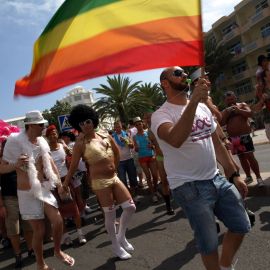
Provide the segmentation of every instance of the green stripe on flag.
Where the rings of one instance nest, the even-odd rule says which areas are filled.
[[[99,8],[103,6],[108,5],[112,3],[122,1],[120,0],[66,0],[57,11],[48,24],[42,33],[41,36],[45,34],[55,27],[57,25],[64,21],[83,13],[87,12],[92,9]]]

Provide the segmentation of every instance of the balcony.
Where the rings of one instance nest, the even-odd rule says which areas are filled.
[[[250,72],[249,68],[248,70],[247,68],[246,70],[233,76],[233,79],[235,83],[238,83],[240,81],[251,77]]]
[[[260,21],[266,18],[269,18],[270,14],[270,8],[268,7],[266,8],[265,8],[259,12],[250,17],[249,22],[249,27],[251,27],[258,23]]]
[[[250,43],[245,46],[245,51],[246,53],[250,53],[255,50],[259,47],[258,44],[258,42],[256,41],[254,41]]]
[[[241,34],[240,33],[239,27],[235,27],[237,28],[232,29],[230,32],[225,35],[224,34],[223,41],[224,43],[229,41],[235,37],[236,37]]]

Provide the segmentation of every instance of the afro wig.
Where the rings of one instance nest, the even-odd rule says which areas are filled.
[[[99,123],[98,113],[92,108],[89,106],[84,104],[80,104],[76,106],[75,105],[72,110],[69,117],[69,122],[72,127],[77,130],[81,132],[81,129],[79,123],[80,123],[88,119],[91,119],[95,128],[97,128],[97,127]]]

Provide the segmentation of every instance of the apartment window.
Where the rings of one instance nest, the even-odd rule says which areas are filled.
[[[237,95],[237,96],[244,95],[248,93],[252,92],[252,85],[250,80],[246,80],[248,81],[245,81],[241,83],[236,85],[236,87],[235,91]]]
[[[239,26],[237,24],[236,22],[233,22],[231,23],[222,29],[222,33],[225,35],[229,33],[234,29]]]
[[[210,45],[212,46],[210,47],[216,47],[217,43],[216,39],[214,35],[213,34],[210,38],[209,36],[209,40],[208,40]]]
[[[83,94],[83,99],[90,99],[90,94],[88,92],[87,94]]]
[[[269,6],[268,3],[268,1],[267,0],[263,0],[261,1],[255,6],[256,12],[257,13],[258,13]]]
[[[231,54],[237,55],[241,53],[242,51],[242,46],[240,41],[236,43],[229,47],[228,50]]]
[[[270,36],[270,23],[267,23],[267,24],[261,27],[261,34],[263,38]]]
[[[81,95],[78,95],[74,96],[74,101],[80,101],[81,99]]]
[[[235,75],[236,75],[243,72],[247,69],[246,61],[244,61],[238,64],[233,66],[232,69],[232,74]]]

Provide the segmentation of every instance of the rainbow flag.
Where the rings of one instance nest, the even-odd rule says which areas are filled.
[[[33,96],[45,94],[74,83],[84,80],[104,75],[138,71],[175,65],[190,66],[203,64],[203,49],[202,38],[201,9],[199,0],[84,0],[66,0],[52,18],[34,45],[34,56],[31,73],[16,82],[15,95]]]

